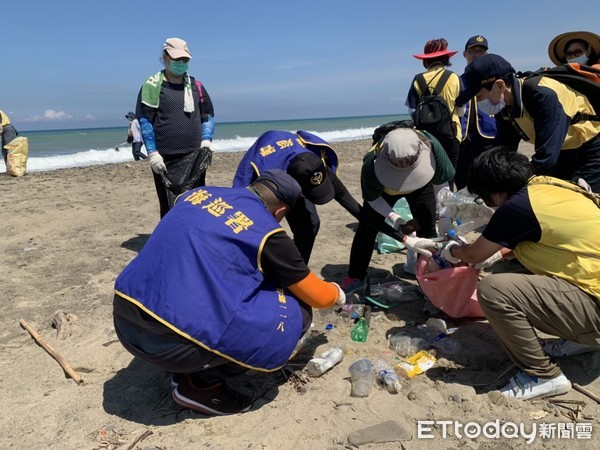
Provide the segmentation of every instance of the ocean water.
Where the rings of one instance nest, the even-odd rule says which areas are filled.
[[[47,171],[64,168],[133,161],[131,146],[125,143],[127,136],[127,126],[123,127],[41,131],[23,131],[19,134],[28,138],[29,145],[28,172]],[[380,125],[394,120],[407,119],[407,115],[375,116],[311,119],[244,122],[216,123],[212,149],[216,152],[233,152],[247,150],[261,134],[270,130],[284,130],[294,132],[301,129],[312,133],[331,143],[371,138],[374,128]],[[0,158],[0,172],[7,171],[2,158]]]

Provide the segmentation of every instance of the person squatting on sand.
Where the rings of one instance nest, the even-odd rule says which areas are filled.
[[[497,147],[482,154],[474,160],[468,174],[467,189],[482,199],[486,205],[497,209],[480,237],[471,244],[462,245],[455,241],[446,244],[441,255],[454,265],[462,261],[471,264],[483,263],[487,266],[514,254],[531,274],[503,273],[489,275],[480,281],[477,293],[481,308],[509,356],[521,370],[500,391],[506,396],[525,400],[541,396],[564,394],[570,390],[571,383],[549,356],[567,356],[600,347],[600,226],[600,205],[590,199],[591,194],[580,186],[557,178],[542,176],[532,176],[534,168],[525,155]],[[535,329],[563,338],[544,349],[537,336]]]
[[[399,223],[396,228],[378,220],[377,215],[364,210],[336,175],[338,164],[338,157],[331,145],[317,136],[308,132],[300,130],[295,133],[284,131],[268,131],[260,136],[244,155],[238,166],[233,182],[233,187],[246,187],[266,170],[281,169],[297,181],[302,189],[302,194],[294,206],[286,216],[294,241],[307,265],[320,227],[320,221],[316,206],[335,200],[357,219],[364,221],[380,231],[399,241],[403,238]]]
[[[210,165],[211,148],[214,129],[214,111],[212,102],[206,90],[202,84],[187,74],[188,64],[192,57],[185,41],[178,38],[168,38],[163,46],[162,60],[166,68],[146,79],[137,97],[136,115],[140,124],[143,139],[153,173],[155,186],[159,201],[161,218],[169,211],[174,197],[170,195],[168,188],[169,181],[165,181],[165,175],[170,171],[179,173],[188,172],[177,184],[187,184],[189,189],[205,185],[205,167],[192,168],[188,167],[208,159]]]
[[[487,54],[476,59],[466,67],[462,77],[466,86],[457,100],[457,104],[464,104],[477,95],[479,108],[484,112],[495,115],[497,126],[497,142],[515,151],[521,138],[534,142],[535,152],[531,160],[535,175],[549,175],[576,182],[582,177],[591,187],[594,192],[600,192],[600,122],[591,118],[597,114],[587,97],[564,84],[549,77],[518,78],[511,64],[499,55]]]
[[[361,186],[364,209],[373,213],[381,223],[394,215],[393,207],[398,200],[405,197],[418,227],[417,237],[404,235],[401,240],[410,250],[430,255],[428,248],[435,248],[438,240],[435,226],[436,202],[433,185],[445,183],[453,178],[455,171],[444,149],[435,137],[428,133],[410,128],[397,128],[388,133],[378,141],[364,157],[361,173]],[[368,268],[376,239],[377,229],[360,220],[352,242],[348,273],[341,285],[347,295],[365,288]],[[402,224],[401,218],[396,218],[396,224]]]
[[[248,188],[200,187],[180,195],[171,211],[160,222],[139,254],[120,274],[115,282],[114,313],[115,330],[124,347],[134,355],[167,371],[174,372],[172,397],[177,403],[206,415],[220,415],[248,411],[252,401],[235,394],[226,384],[228,379],[249,369],[267,372],[275,371],[285,364],[312,321],[312,308],[327,308],[345,303],[345,294],[338,285],[321,280],[307,267],[295,245],[279,224],[301,195],[301,186],[282,170],[264,171]]]

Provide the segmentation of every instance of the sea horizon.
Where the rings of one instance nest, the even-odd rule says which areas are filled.
[[[130,145],[126,143],[128,125],[114,127],[78,128],[68,129],[19,131],[19,135],[27,137],[29,143],[28,172],[57,170],[56,169],[133,161]],[[247,150],[262,133],[271,130],[282,130],[294,132],[298,130],[308,131],[331,143],[365,139],[371,138],[373,131],[377,126],[394,120],[409,119],[407,114],[391,115],[352,116],[306,119],[290,119],[218,122],[216,124],[212,148],[216,152],[234,152]],[[7,171],[4,163],[0,158],[0,173]]]

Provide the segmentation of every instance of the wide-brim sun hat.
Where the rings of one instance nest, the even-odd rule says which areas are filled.
[[[376,177],[383,186],[398,192],[409,193],[421,188],[431,181],[435,172],[436,163],[430,141],[423,135],[412,129],[404,128],[399,128],[388,133],[382,141],[380,145],[379,153],[374,162],[374,169]]]
[[[585,31],[574,31],[563,33],[555,37],[550,43],[548,49],[548,54],[550,59],[554,64],[559,65],[566,63],[565,51],[568,43],[574,40],[581,40],[588,43],[590,49],[598,56],[600,56],[600,36],[594,33]]]
[[[423,60],[435,58],[442,56],[447,55],[450,57],[454,56],[457,52],[458,51],[443,50],[441,51],[434,52],[432,53],[414,54],[413,57],[420,60]]]

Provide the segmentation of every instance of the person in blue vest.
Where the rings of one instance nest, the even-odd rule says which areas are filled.
[[[478,109],[476,99],[473,98],[465,105],[466,109],[465,113],[461,118],[462,137],[454,181],[456,189],[459,190],[466,186],[466,179],[468,170],[474,158],[483,152],[490,149],[495,145],[496,125],[494,116],[485,113]],[[477,58],[488,53],[488,40],[479,34],[468,39],[463,54],[468,65]]]
[[[412,231],[415,222],[407,224],[395,213],[390,219],[394,225],[389,225],[380,221],[377,214],[364,210],[336,175],[338,164],[338,157],[331,145],[316,135],[300,130],[295,133],[271,130],[262,134],[246,152],[239,164],[233,182],[233,187],[246,187],[267,169],[282,169],[298,182],[302,189],[302,195],[286,216],[294,241],[307,265],[320,227],[320,220],[315,205],[322,205],[334,199],[358,220],[398,240],[404,237],[403,231]]]
[[[124,347],[135,356],[174,374],[172,396],[178,404],[207,415],[222,415],[248,411],[253,401],[239,395],[226,385],[227,380],[249,369],[267,372],[275,371],[285,364],[312,321],[312,308],[327,308],[345,303],[345,296],[339,285],[321,280],[307,267],[293,242],[278,223],[298,200],[302,190],[295,180],[280,170],[264,171],[248,188],[200,187],[180,195],[171,211],[161,221],[137,257],[129,263],[116,280],[113,310],[115,330]]]
[[[485,277],[479,282],[477,295],[482,309],[508,355],[521,370],[499,391],[505,396],[524,400],[567,393],[571,388],[571,383],[551,357],[559,358],[600,349],[600,223],[600,206],[589,191],[571,182],[548,176],[533,176],[534,167],[525,155],[500,147],[482,153],[474,160],[468,173],[467,188],[490,207],[497,208],[480,237],[472,243],[463,245],[452,240],[442,249],[442,257],[454,264],[462,262],[488,267],[500,259],[515,257],[528,269],[528,273],[498,273]],[[541,344],[537,330],[561,338]]]

